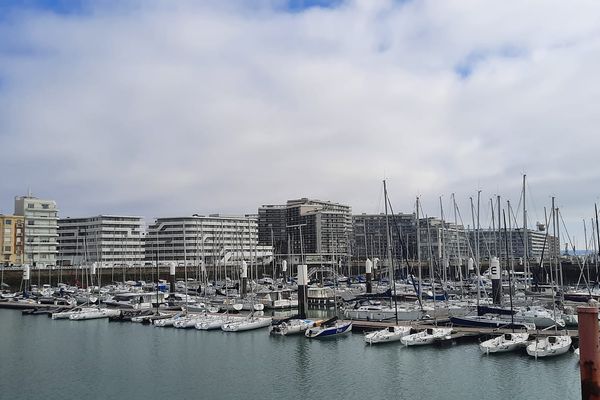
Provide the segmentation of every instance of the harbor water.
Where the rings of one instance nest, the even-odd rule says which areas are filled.
[[[398,343],[370,347],[364,344],[362,334],[356,333],[332,340],[309,340],[303,337],[271,337],[266,329],[237,333],[159,328],[133,323],[111,323],[104,319],[85,321],[53,320],[44,316],[22,316],[19,311],[0,309],[0,398],[9,400],[41,398],[45,400],[86,399],[275,399],[419,399],[423,398],[458,399],[577,399],[581,397],[577,359],[572,352],[559,357],[537,361],[521,353],[486,356],[481,354],[476,342],[406,349]]]

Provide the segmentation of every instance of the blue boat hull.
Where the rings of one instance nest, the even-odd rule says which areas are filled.
[[[311,338],[328,338],[333,337],[351,332],[352,327],[352,323],[349,322],[344,324],[325,328],[321,329],[315,329],[313,328],[306,331],[306,337]]]
[[[457,326],[472,327],[500,328],[517,329],[527,329],[526,325],[519,323],[510,324],[510,321],[493,319],[478,319],[466,317],[451,317],[450,320],[452,324]]]

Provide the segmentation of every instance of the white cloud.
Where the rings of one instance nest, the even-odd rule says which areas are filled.
[[[64,215],[124,212],[149,216],[221,211],[232,213],[253,212],[259,204],[282,202],[302,195],[350,203],[357,212],[379,211],[379,181],[386,175],[397,211],[409,211],[416,195],[423,196],[429,214],[438,214],[438,195],[455,192],[467,216],[468,200],[480,187],[488,198],[497,192],[517,202],[522,172],[528,172],[539,216],[553,194],[576,221],[590,213],[598,196],[596,186],[600,173],[594,162],[600,140],[594,131],[600,119],[595,109],[599,93],[600,44],[597,2],[368,1],[347,2],[330,9],[313,8],[302,12],[286,13],[279,3],[262,2],[253,10],[244,2],[131,2],[98,8],[82,15],[54,15],[43,11],[18,14],[0,29],[0,143],[3,150],[0,169],[11,171],[0,183],[1,203],[9,211],[12,196],[23,192],[29,184],[38,195],[58,199]]]

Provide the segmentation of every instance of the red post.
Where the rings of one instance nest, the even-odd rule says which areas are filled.
[[[579,347],[580,355],[580,370],[582,399],[587,400],[600,399],[600,352],[598,311],[598,307],[588,306],[581,306],[577,308],[578,314]]]

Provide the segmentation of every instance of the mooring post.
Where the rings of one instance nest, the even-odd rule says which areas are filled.
[[[372,276],[373,262],[369,259],[367,258],[365,262],[366,282],[366,293],[372,293]]]
[[[298,289],[298,299],[299,319],[306,319],[306,311],[308,307],[307,290],[308,280],[308,276],[307,265],[298,265],[298,273],[297,277]]]
[[[288,284],[287,283],[287,262],[288,261],[284,260],[282,262],[282,276],[284,285]]]
[[[175,285],[176,268],[176,264],[172,261],[169,265],[169,278],[170,288],[170,292],[174,295],[176,290]],[[186,295],[187,297],[187,292]]]
[[[240,273],[241,279],[241,284],[240,293],[242,298],[246,298],[247,288],[248,272],[248,268],[247,264],[245,260],[242,260],[242,264]]]
[[[492,294],[493,304],[497,305],[501,305],[502,295],[502,289],[501,276],[500,263],[498,257],[492,257],[490,261],[490,275],[492,282]]]
[[[580,353],[580,370],[582,399],[587,400],[600,399],[600,351],[599,336],[598,313],[597,302],[590,301],[590,305],[586,306],[580,306],[577,308],[578,314],[579,349]]]
[[[24,264],[23,267],[23,296],[24,298],[28,298],[28,294],[30,277],[30,265],[28,264]]]

